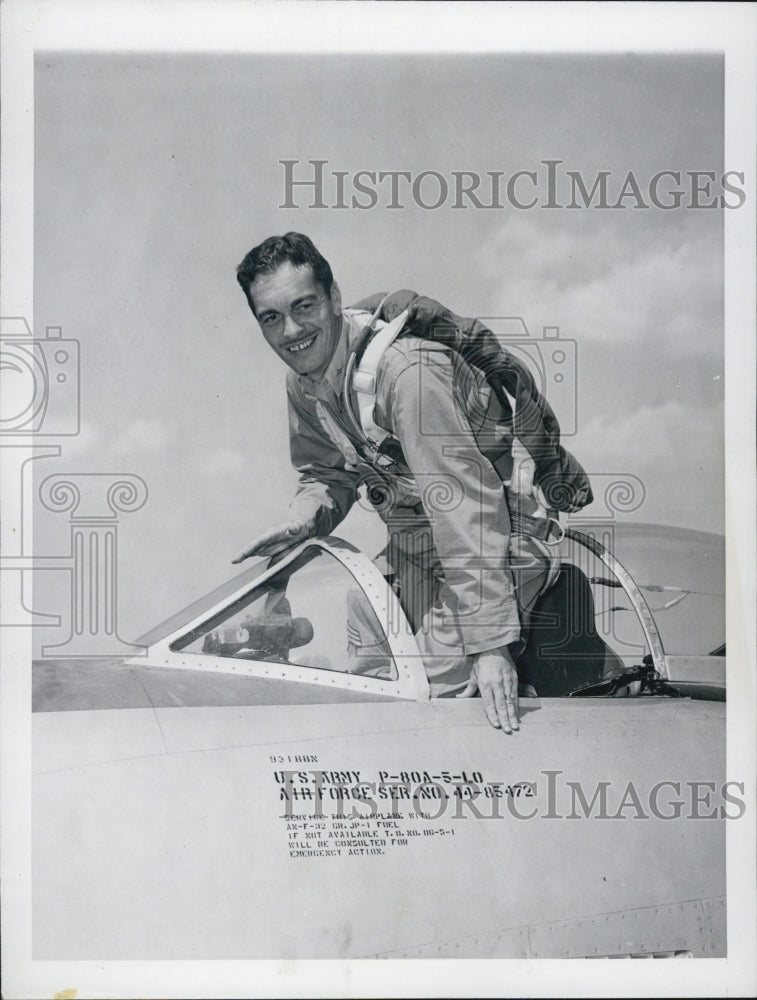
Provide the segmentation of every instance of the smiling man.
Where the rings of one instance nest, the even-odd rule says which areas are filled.
[[[272,273],[259,273],[249,287],[248,299],[266,340],[273,349],[297,375],[319,380],[323,377],[335,352],[342,329],[342,315],[339,289],[332,276],[330,268],[319,268],[318,275],[312,267],[293,264],[288,258]]]
[[[287,379],[291,459],[301,478],[286,521],[261,534],[240,552],[234,563],[254,555],[272,556],[307,538],[331,533],[347,514],[361,487],[388,527],[388,544],[376,561],[393,586],[418,639],[433,697],[471,696],[480,691],[489,722],[509,734],[518,729],[518,677],[514,658],[525,646],[525,627],[535,600],[554,580],[559,567],[554,548],[530,533],[512,532],[509,506],[515,497],[513,416],[499,402],[481,371],[469,367],[451,347],[413,334],[412,326],[383,353],[378,364],[373,421],[395,441],[397,458],[388,469],[365,444],[346,410],[344,378],[349,353],[371,318],[366,311],[342,308],[340,291],[328,263],[304,234],[289,233],[268,239],[250,251],[237,269],[237,279],[267,342],[289,368]],[[360,601],[349,600],[347,624],[351,669],[376,661],[376,635],[369,635]]]

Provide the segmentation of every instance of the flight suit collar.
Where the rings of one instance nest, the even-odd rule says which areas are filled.
[[[359,325],[347,313],[342,313],[342,320],[341,329],[335,352],[321,380],[316,380],[306,375],[298,376],[298,382],[304,393],[316,399],[325,400],[341,397],[344,374],[350,351],[360,331]]]

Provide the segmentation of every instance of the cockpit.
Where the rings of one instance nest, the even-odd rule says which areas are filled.
[[[648,524],[566,532],[562,547],[563,568],[557,582],[536,608],[528,644],[518,663],[522,696],[556,697],[651,692],[649,684],[632,682],[636,675],[674,682],[679,692],[693,697],[724,698],[725,679],[722,539],[690,531],[682,541],[674,530]],[[392,585],[362,552],[343,540],[313,539],[266,565],[231,592],[158,637],[153,636],[144,656],[133,658],[132,664],[289,682],[332,690],[328,700],[338,700],[337,692],[426,701],[430,691],[418,647]]]

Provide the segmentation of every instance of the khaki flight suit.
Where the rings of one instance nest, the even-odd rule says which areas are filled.
[[[524,627],[536,597],[552,583],[559,567],[555,549],[529,536],[511,534],[506,485],[512,476],[512,424],[482,375],[441,344],[406,335],[393,342],[379,364],[374,420],[400,441],[408,467],[392,474],[382,470],[364,456],[359,438],[344,409],[342,397],[344,372],[350,349],[370,316],[345,310],[340,342],[325,375],[319,382],[290,371],[287,377],[291,457],[300,482],[290,507],[291,519],[314,517],[318,535],[330,534],[348,513],[361,486],[388,528],[388,542],[376,563],[394,587],[418,641],[433,696],[449,696],[463,690],[469,678],[474,655],[506,644],[516,656],[525,643]],[[347,628],[351,670],[380,675],[385,672],[386,652],[358,586],[348,596]]]

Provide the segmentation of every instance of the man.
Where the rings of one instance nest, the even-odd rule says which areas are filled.
[[[233,560],[274,555],[309,537],[331,533],[345,517],[362,485],[388,528],[388,544],[382,555],[382,570],[393,583],[419,642],[433,696],[472,696],[479,690],[489,722],[509,734],[518,729],[518,677],[514,658],[525,644],[525,625],[536,597],[554,580],[558,565],[552,549],[531,535],[513,533],[504,482],[514,486],[519,466],[513,459],[512,417],[494,396],[484,376],[444,345],[411,335],[398,338],[380,359],[373,420],[397,440],[403,456],[390,471],[366,449],[343,403],[344,374],[349,352],[370,317],[344,308],[330,266],[306,236],[292,233],[268,239],[248,253],[236,274],[269,347],[287,364],[291,459],[301,478],[286,521],[258,536]],[[360,625],[360,609],[352,607],[348,632],[351,643],[371,645]]]

